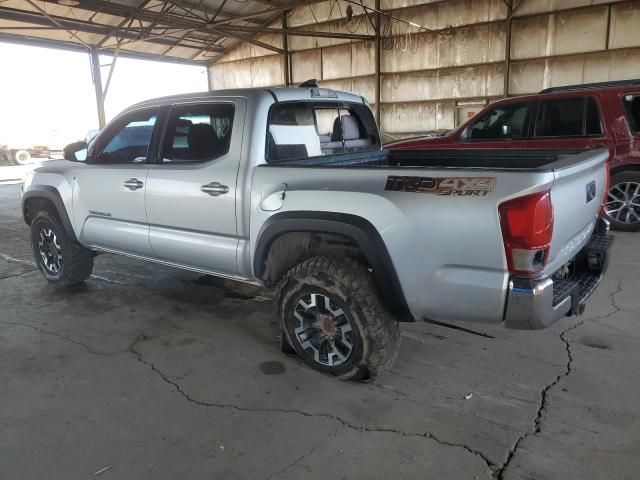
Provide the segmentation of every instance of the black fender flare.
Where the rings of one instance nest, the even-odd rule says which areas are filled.
[[[258,235],[253,264],[254,276],[262,281],[264,277],[269,250],[274,240],[284,234],[294,232],[310,232],[338,234],[352,239],[359,245],[372,268],[375,283],[384,304],[399,320],[408,321],[414,320],[409,310],[394,266],[384,241],[374,225],[362,217],[356,215],[332,212],[306,211],[279,212],[271,216],[263,225]]]
[[[24,221],[30,226],[31,220],[28,215],[27,206],[28,201],[32,199],[45,199],[52,203],[68,237],[77,242],[77,239],[68,215],[65,205],[59,192],[56,188],[46,185],[32,185],[23,192],[22,199],[22,212]]]

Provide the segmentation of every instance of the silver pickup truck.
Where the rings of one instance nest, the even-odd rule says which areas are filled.
[[[96,253],[118,253],[181,268],[275,288],[284,343],[312,367],[343,379],[373,378],[389,368],[398,350],[400,338],[398,321],[432,320],[501,323],[507,328],[541,329],[568,315],[580,314],[606,268],[611,237],[600,215],[607,184],[606,152],[484,150],[415,152],[383,150],[371,110],[362,96],[320,88],[286,88],[219,91],[157,99],[135,105],[117,117],[87,145],[81,141],[65,148],[65,159],[40,166],[25,180],[22,205],[25,222],[30,226],[35,260],[46,279],[65,287],[89,279]]]

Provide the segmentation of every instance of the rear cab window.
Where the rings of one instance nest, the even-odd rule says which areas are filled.
[[[181,105],[173,107],[168,119],[162,154],[162,163],[201,163],[211,161],[224,155],[229,152],[234,116],[234,105],[230,103],[206,103],[194,105]]]
[[[266,148],[266,158],[269,163],[280,163],[289,161],[348,154],[380,149],[380,141],[378,131],[371,110],[364,104],[323,102],[283,102],[272,106],[269,115]]]
[[[625,113],[629,127],[630,131],[635,135],[640,134],[640,93],[638,94],[628,94],[624,95],[622,99]]]
[[[568,137],[601,136],[603,132],[599,108],[595,98],[588,96],[573,97],[545,100],[539,102],[535,121],[533,138]]]

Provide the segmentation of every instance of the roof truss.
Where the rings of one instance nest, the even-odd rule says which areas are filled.
[[[116,51],[123,55],[200,64],[211,64],[239,43],[247,42],[275,53],[284,53],[279,43],[264,39],[264,35],[325,37],[358,40],[374,40],[374,35],[368,35],[332,32],[317,29],[283,28],[279,20],[285,12],[299,7],[320,3],[326,0],[248,0],[242,3],[225,0],[83,0],[72,6],[64,6],[57,0],[6,0],[0,3],[0,40],[51,46],[64,46],[74,49],[95,50],[108,53]]]

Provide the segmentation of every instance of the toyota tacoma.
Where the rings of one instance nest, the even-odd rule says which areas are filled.
[[[375,378],[390,367],[400,345],[399,321],[486,322],[517,329],[541,329],[566,316],[580,314],[606,269],[611,236],[601,215],[608,178],[606,149],[572,150],[388,151],[381,147],[378,129],[366,100],[354,94],[314,87],[232,90],[168,97],[139,103],[120,114],[89,143],[79,142],[65,147],[65,159],[39,166],[24,182],[22,201],[24,219],[30,227],[33,251],[39,269],[47,280],[65,287],[89,279],[96,254],[108,252],[273,288],[284,343],[315,369],[348,380]]]

